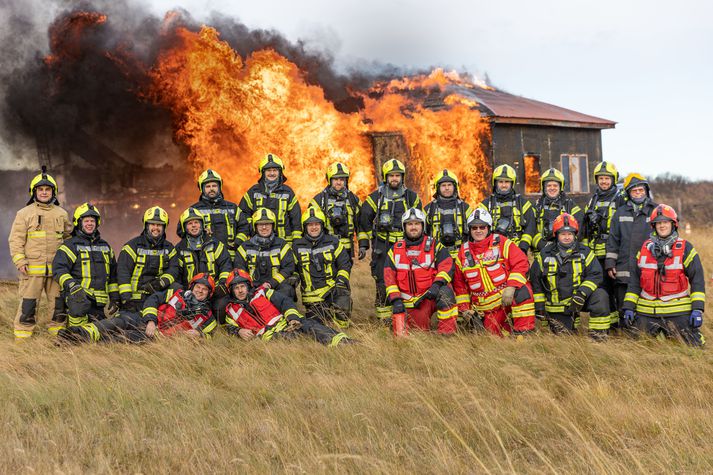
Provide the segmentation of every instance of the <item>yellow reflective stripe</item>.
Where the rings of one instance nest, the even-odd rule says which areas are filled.
[[[440,320],[448,319],[450,318],[457,317],[458,313],[457,307],[454,306],[449,309],[443,310],[438,309],[437,312],[437,318]]]
[[[70,260],[72,263],[76,262],[77,256],[74,252],[65,245],[63,244],[58,248],[58,252],[64,252]]]
[[[366,232],[359,232],[358,235],[358,239],[361,240],[367,240],[371,239],[371,236]]]
[[[552,303],[553,304],[546,304],[544,309],[548,312],[555,313],[564,313],[565,311],[565,305],[560,305]]]
[[[19,261],[26,258],[26,256],[25,255],[20,253],[21,254],[18,254],[14,255],[12,259],[15,264]]]
[[[84,325],[88,323],[88,317],[84,316],[75,316],[69,315],[68,318],[68,326],[73,327],[80,326]]]
[[[28,265],[27,271],[28,275],[42,275],[40,276],[50,275],[52,272],[51,263],[46,265]]]
[[[393,293],[399,293],[400,295],[400,290],[397,285],[390,285],[386,287],[386,293],[387,295]]]
[[[636,293],[630,292],[626,292],[624,300],[625,301],[636,303],[638,301],[639,297]]]
[[[71,279],[72,279],[72,276],[70,274],[66,273],[60,276],[58,282],[62,288],[63,287],[64,287],[66,282]]]
[[[118,292],[119,287],[118,286],[116,283],[110,283],[108,286],[108,292],[110,293],[114,292]]]
[[[512,307],[512,318],[518,318],[529,317],[533,316],[535,312],[535,308],[534,303],[529,303],[521,305]]]
[[[343,269],[339,271],[338,270],[337,277],[343,277],[349,280],[350,276],[349,271]]]
[[[468,294],[463,294],[461,295],[457,295],[456,298],[456,303],[459,304],[466,304],[470,302],[470,298]]]
[[[597,288],[596,284],[595,284],[591,281],[588,280],[581,283],[580,286],[581,287],[589,288],[590,290],[595,291]]]
[[[594,253],[590,252],[587,255],[586,259],[585,257],[585,266],[589,266],[595,258]]]
[[[175,282],[175,278],[170,274],[164,273],[166,274],[161,274],[160,277],[161,279],[165,279],[171,284]]]
[[[101,338],[101,336],[98,329],[95,324],[91,323],[86,324],[82,325],[82,328],[88,332],[92,341],[95,342],[99,341]]]
[[[294,316],[299,318],[303,317],[302,316],[297,309],[291,308],[284,312],[284,316],[287,317]]]
[[[451,278],[448,272],[444,271],[440,271],[436,276],[436,278],[441,278],[447,283],[451,282]]]
[[[368,196],[365,202],[367,204],[375,211],[377,210],[377,206],[376,205],[371,197],[372,196]]]
[[[157,308],[155,307],[146,307],[141,311],[142,316],[152,315],[153,316],[157,316]]]
[[[597,317],[590,315],[589,320],[589,329],[594,330],[605,330],[609,329],[610,325],[610,317],[609,315]]]
[[[132,261],[136,261],[137,256],[133,249],[128,245],[124,245],[126,246],[123,246],[122,251],[126,252],[131,257]]]
[[[120,293],[129,293],[132,291],[131,284],[120,284],[118,287]]]
[[[705,293],[703,292],[693,292],[690,297],[692,301],[705,301]]]
[[[85,289],[89,289],[91,285],[91,261],[89,253],[83,250],[80,254],[82,258],[81,261],[81,274],[82,278],[81,280],[81,284]]]
[[[344,333],[341,332],[339,333],[333,337],[329,345],[327,346],[332,347],[334,347],[338,345],[340,341],[344,339],[348,339],[348,336]]]
[[[698,254],[696,250],[694,249],[692,249],[688,256],[684,261],[683,265],[687,268]]]
[[[532,243],[532,236],[531,236],[527,234],[523,234],[520,238],[520,242],[524,242],[531,246]]]
[[[217,321],[216,320],[212,320],[207,326],[202,329],[202,333],[207,336],[215,329],[217,325]]]
[[[523,275],[519,273],[512,273],[508,276],[508,280],[513,280],[517,282],[522,283],[523,285],[527,283],[527,280],[524,275]]]
[[[221,281],[225,280],[229,277],[230,273],[230,272],[225,271],[227,272],[223,272],[218,276],[218,280]]]
[[[284,280],[285,282],[286,277],[278,272],[277,273],[277,269],[274,269],[273,272],[273,278],[278,284],[283,282]]]
[[[29,231],[27,234],[28,238],[45,238],[47,234],[47,232],[45,231]]]
[[[14,334],[15,338],[20,339],[28,338],[32,336],[32,332],[30,331],[14,329]]]
[[[534,301],[539,303],[543,303],[546,302],[546,298],[544,294],[545,293],[535,293],[534,296]]]

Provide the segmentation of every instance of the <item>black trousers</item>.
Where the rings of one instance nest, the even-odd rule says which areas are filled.
[[[672,338],[681,337],[687,344],[692,346],[701,347],[705,345],[705,339],[699,328],[694,328],[690,326],[689,321],[690,316],[686,315],[667,317],[652,317],[641,315],[637,315],[635,322],[635,327],[638,332],[645,333],[651,336],[656,337],[660,334],[668,338]]]

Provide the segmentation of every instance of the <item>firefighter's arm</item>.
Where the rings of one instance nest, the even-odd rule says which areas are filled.
[[[216,283],[224,283],[227,279],[232,269],[232,265],[228,251],[226,247],[222,243],[218,243],[216,247],[215,254],[215,262],[217,281]]]
[[[246,216],[246,214],[239,206],[236,210],[235,222],[236,224],[235,237],[234,244],[235,248],[239,247],[242,242],[246,241],[250,234],[250,225]]]
[[[240,246],[236,251],[233,266],[234,269],[241,269],[247,272],[250,272],[250,269],[248,269],[246,257],[247,255],[244,247]]]
[[[28,265],[28,261],[25,254],[25,250],[27,239],[28,226],[24,217],[20,212],[18,212],[12,225],[8,240],[10,252],[13,262],[18,270],[19,270]]]
[[[160,305],[168,303],[168,302],[173,295],[174,291],[173,289],[168,289],[149,295],[144,302],[141,314],[143,323],[145,324],[151,321],[157,324],[158,322],[158,309]]]
[[[74,227],[74,226],[68,215],[67,211],[62,208],[60,208],[63,212],[64,229],[63,230],[63,240],[65,240],[71,237]]]
[[[542,281],[542,260],[541,255],[538,254],[533,262],[530,272],[530,281],[532,286],[536,312],[539,315],[545,315],[545,307],[546,299],[545,290]]]
[[[359,230],[359,226],[362,203],[358,197],[354,193],[350,192],[349,196],[351,201],[351,205],[353,209],[354,217],[353,215],[353,220],[354,229],[358,236]]]
[[[177,281],[180,277],[179,260],[178,253],[174,247],[172,247],[168,255],[168,264],[163,274],[159,276],[160,279],[164,288],[172,284]]]
[[[616,211],[611,220],[611,225],[608,239],[605,247],[606,251],[605,260],[605,269],[607,270],[615,268],[619,253],[621,232],[620,230],[619,211]]]
[[[576,220],[579,226],[579,229],[583,229],[584,225],[584,214],[583,210],[577,205],[575,204],[573,205],[571,214]]]
[[[373,236],[373,224],[376,214],[376,204],[374,200],[373,194],[368,196],[362,205],[359,215],[358,227],[359,231],[358,235],[359,247],[362,248],[368,249]]]
[[[630,273],[630,277],[628,282],[627,289],[622,307],[623,310],[636,310],[637,305],[641,291],[641,286],[640,282],[641,274],[638,264],[640,257],[640,250],[637,254],[636,259],[637,265],[631,266]]]
[[[118,288],[122,302],[130,301],[132,292],[131,279],[137,256],[133,248],[127,243],[122,249],[119,256],[117,266],[117,276]]]
[[[226,307],[225,330],[231,335],[238,336],[241,328],[235,316],[237,313],[236,307],[239,307],[239,304],[235,303],[229,303]]]
[[[463,239],[467,239],[469,233],[469,229],[467,225],[467,218],[471,215],[475,208],[471,207],[467,202],[463,202],[463,212],[464,210],[463,219],[463,228],[461,232],[463,236]]]
[[[518,289],[527,283],[527,279],[526,277],[529,270],[529,264],[527,256],[514,242],[506,238],[503,247],[503,256],[506,261],[506,266],[508,273],[508,277],[507,286]]]
[[[267,281],[273,289],[276,287],[294,274],[296,270],[295,258],[290,245],[286,243],[281,247],[279,259],[280,263],[279,271],[276,273]]]
[[[525,199],[522,209],[521,220],[521,224],[523,231],[521,239],[521,243],[527,243],[528,247],[533,246],[534,237],[537,232],[536,218],[533,205],[530,201]]]
[[[78,257],[73,250],[65,244],[62,244],[58,249],[54,257],[52,265],[54,280],[59,283],[60,287],[65,291],[79,282],[71,276],[71,270]]]
[[[584,260],[584,266],[582,278],[578,291],[587,298],[603,283],[603,271],[593,252],[587,248],[588,252]]]
[[[456,259],[455,264],[455,269],[453,279],[453,288],[456,295],[456,302],[460,312],[464,312],[470,308],[470,299],[469,290],[462,269],[462,265],[459,259]]]
[[[350,275],[352,264],[347,250],[346,250],[340,241],[335,252],[335,264],[337,271],[336,281],[342,281],[346,285],[350,282]]]
[[[120,302],[119,288],[117,278],[117,264],[116,257],[112,248],[110,250],[109,275],[108,289],[110,300],[116,302]]]
[[[387,299],[392,302],[397,299],[401,299],[401,292],[397,283],[397,272],[394,259],[393,248],[391,248],[388,252],[384,267],[384,281],[386,288]]]
[[[213,334],[216,329],[218,325],[216,318],[213,315],[211,310],[210,314],[210,318],[204,322],[202,324],[199,329],[201,336],[207,339],[212,339]]]
[[[705,303],[705,277],[700,257],[690,242],[686,241],[686,246],[684,252],[684,271],[689,281],[691,294],[692,310],[697,310],[704,311]]]
[[[292,299],[285,295],[272,289],[268,289],[265,294],[268,299],[285,317],[287,320],[291,320],[303,318],[303,316],[297,309]]]
[[[412,200],[409,201],[411,201],[410,206],[411,207],[423,210],[423,204],[417,194],[411,190],[410,191],[412,195]]]
[[[288,206],[288,212],[291,225],[291,240],[298,239],[302,236],[301,217],[301,207],[298,201],[296,196],[293,195],[291,200]]]
[[[437,242],[436,247],[436,257],[435,255],[437,273],[433,282],[438,282],[445,285],[451,282],[455,271],[455,265],[452,257],[446,247]]]
[[[252,189],[249,189],[244,195],[239,204],[239,208],[245,213],[246,220],[247,219],[249,223],[252,215],[254,211],[254,205],[252,201],[251,194]]]

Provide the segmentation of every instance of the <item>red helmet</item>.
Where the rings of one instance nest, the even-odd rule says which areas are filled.
[[[676,211],[670,206],[665,204],[659,204],[653,211],[650,217],[649,222],[652,227],[655,227],[655,223],[665,221],[671,221],[674,227],[678,228],[678,219]]]
[[[252,278],[248,272],[241,269],[237,269],[232,272],[227,279],[226,284],[228,288],[232,290],[233,286],[242,283],[247,283],[248,287],[252,287]]]
[[[189,284],[189,289],[193,289],[194,285],[198,283],[203,284],[209,287],[211,296],[215,290],[215,282],[213,278],[210,274],[204,273],[199,273],[193,277]]]
[[[576,235],[579,230],[579,225],[576,219],[571,215],[567,213],[563,213],[556,218],[553,224],[553,235],[556,236],[558,232],[563,231],[568,231],[572,232]]]

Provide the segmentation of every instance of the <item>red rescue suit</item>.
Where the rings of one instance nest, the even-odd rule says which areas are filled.
[[[259,288],[251,297],[247,305],[232,302],[226,307],[227,323],[239,329],[246,329],[250,330],[257,336],[265,340],[269,340],[275,333],[284,329],[287,325],[287,316],[292,315],[294,319],[301,317],[295,308],[288,308],[285,314],[272,303],[268,297],[265,289]],[[272,294],[274,291],[266,290]]]
[[[174,290],[170,289],[151,295],[146,301],[142,314],[144,322],[154,321],[161,335],[170,335],[191,330],[197,330],[204,336],[209,337],[213,330],[217,327],[217,323],[211,312],[209,303],[195,308],[190,308],[185,299],[185,290]]]

